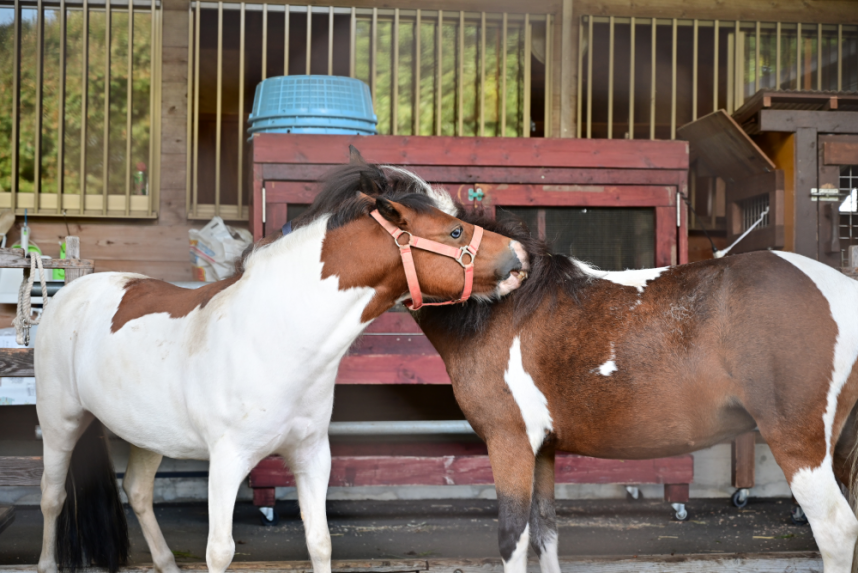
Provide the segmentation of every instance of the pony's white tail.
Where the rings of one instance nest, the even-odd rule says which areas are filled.
[[[850,472],[851,482],[849,490],[849,502],[854,514],[858,517],[858,442],[857,440],[849,457],[851,464]],[[852,573],[858,573],[858,540],[853,550]]]

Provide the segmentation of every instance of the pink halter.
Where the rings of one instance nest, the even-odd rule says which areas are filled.
[[[415,236],[408,232],[398,228],[381,216],[378,210],[372,210],[371,215],[385,230],[391,234],[400,252],[411,298],[404,305],[411,310],[416,310],[423,306],[436,306],[454,304],[466,301],[470,297],[473,284],[473,266],[483,234],[483,229],[476,225],[470,245],[458,248]],[[455,259],[464,268],[465,278],[465,284],[461,297],[457,300],[433,303],[424,303],[411,252],[411,247],[418,248]],[[408,242],[402,245],[398,238],[403,235],[408,235]],[[466,255],[469,259],[466,264],[463,259]]]

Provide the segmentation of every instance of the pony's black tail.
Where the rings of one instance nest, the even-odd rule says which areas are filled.
[[[83,434],[74,449],[66,482],[66,499],[58,520],[56,532],[57,563],[62,570],[71,572],[91,566],[105,568],[114,573],[128,562],[129,540],[126,518],[117,487],[116,477],[109,454],[107,438],[102,424],[96,419]]]

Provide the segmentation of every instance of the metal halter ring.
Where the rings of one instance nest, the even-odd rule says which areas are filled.
[[[462,267],[466,269],[473,266],[476,254],[470,251],[470,245],[459,248],[460,252],[456,259],[456,260]],[[465,255],[469,255],[470,259],[469,263],[465,264],[462,259]]]
[[[403,248],[409,246],[412,242],[413,235],[407,231],[402,231],[397,235],[392,238],[396,244],[399,248]],[[408,235],[408,241],[404,244],[399,243],[399,238],[404,235]]]

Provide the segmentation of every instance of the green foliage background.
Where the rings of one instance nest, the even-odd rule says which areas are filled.
[[[103,194],[104,145],[108,146],[108,193],[124,194],[126,177],[126,122],[129,37],[127,8],[111,12],[110,64],[109,77],[106,68],[106,19],[104,10],[90,10],[87,35],[84,30],[84,13],[80,10],[67,10],[66,26],[64,159],[62,168],[58,167],[59,151],[61,79],[60,70],[61,15],[58,9],[44,9],[41,154],[41,193],[58,193],[59,177],[63,175],[64,193],[79,194],[81,185],[81,143],[84,41],[88,41],[86,144],[85,185],[87,194]],[[20,192],[33,192],[35,188],[38,26],[36,9],[23,9],[21,13],[21,46],[19,120],[19,158],[18,181]],[[151,20],[150,12],[138,12],[133,15],[132,78],[132,171],[136,171],[138,164],[148,165],[149,149],[150,32]],[[12,147],[14,48],[13,8],[0,9],[0,192],[10,192],[12,183]],[[109,125],[107,142],[104,131],[105,111],[104,106],[105,84],[108,79]]]

